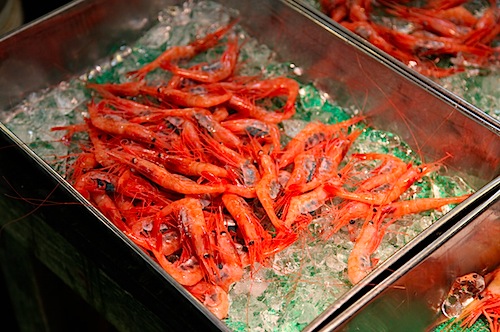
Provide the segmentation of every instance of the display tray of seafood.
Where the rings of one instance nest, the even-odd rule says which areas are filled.
[[[500,93],[497,87],[500,78],[500,5],[497,0],[461,0],[453,1],[431,0],[404,1],[388,0],[297,0],[316,11],[321,13],[384,53],[389,55],[427,78],[431,84],[435,84],[471,104],[488,116],[500,122]]]
[[[457,224],[444,233],[442,237],[426,248],[417,256],[405,263],[396,273],[365,295],[350,312],[346,311],[334,319],[325,330],[348,331],[356,330],[396,331],[408,330],[413,331],[498,331],[500,311],[500,246],[498,240],[500,233],[500,210],[499,191],[477,208],[476,217],[470,222]]]
[[[479,116],[474,108],[441,93],[388,63],[373,57],[370,48],[360,44],[349,34],[290,1],[127,1],[106,1],[76,1],[35,23],[17,30],[0,40],[0,128],[1,132],[0,171],[4,204],[14,193],[53,206],[58,203],[47,199],[55,189],[27,183],[8,165],[18,162],[28,172],[38,172],[54,181],[57,190],[63,190],[74,204],[61,204],[63,212],[79,208],[72,230],[61,220],[49,220],[52,226],[67,235],[88,223],[101,230],[85,238],[91,244],[95,237],[113,236],[113,252],[131,249],[147,267],[143,275],[159,275],[172,298],[166,299],[153,289],[140,296],[146,307],[154,307],[155,315],[190,321],[175,311],[194,312],[206,318],[206,328],[238,331],[317,330],[389,276],[398,272],[397,267],[453,227],[473,220],[498,188],[500,141],[498,123]],[[164,310],[155,304],[165,300],[175,310]],[[92,250],[107,252],[106,246]]]

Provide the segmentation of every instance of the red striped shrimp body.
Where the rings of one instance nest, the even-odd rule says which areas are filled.
[[[331,196],[328,191],[325,190],[324,186],[320,186],[315,189],[309,192],[300,195],[294,196],[290,200],[289,205],[286,210],[286,215],[284,223],[287,229],[291,229],[295,227],[302,227],[303,225],[296,223],[300,221],[311,212],[315,211],[325,204],[325,203]],[[310,221],[310,218],[306,218],[304,219]]]
[[[315,167],[312,170],[313,172],[306,182],[299,183],[288,186],[292,191],[297,190],[302,193],[312,190],[324,183],[328,181],[335,181],[341,182],[343,174],[349,170],[349,166],[344,167],[340,172],[338,168],[345,156],[351,144],[359,135],[362,131],[354,131],[345,138],[338,137],[324,142],[324,148],[321,149],[316,157]],[[294,172],[297,165],[297,158],[294,162]]]
[[[79,155],[73,164],[73,170],[70,175],[73,180],[77,179],[85,173],[95,168],[99,165],[93,152],[84,152],[79,154]]]
[[[496,6],[496,1],[490,1],[491,3],[490,7],[484,12],[483,16],[478,19],[472,30],[468,34],[464,36],[463,43],[467,45],[475,45],[480,43],[484,44],[488,44],[500,34],[500,7]]]
[[[202,140],[208,151],[217,159],[225,163],[227,169],[234,172],[237,180],[242,182],[242,186],[248,188],[254,188],[257,183],[260,179],[260,174],[250,158],[250,156],[245,156],[223,144],[221,144],[208,134],[201,134]]]
[[[118,176],[102,170],[92,170],[82,174],[76,179],[73,185],[75,189],[87,199],[90,199],[90,193],[113,193],[116,191],[118,180]]]
[[[204,176],[208,173],[217,177],[227,178],[229,176],[227,170],[219,166],[210,163],[198,161],[192,158],[172,155],[154,150],[144,148],[138,145],[127,144],[122,146],[124,150],[139,157],[155,163],[162,164],[168,170],[188,176]]]
[[[138,69],[127,74],[132,76],[140,80],[144,78],[149,72],[162,66],[162,64],[182,59],[189,59],[200,53],[209,49],[216,45],[219,41],[237,22],[237,19],[225,26],[212,33],[208,34],[204,37],[196,40],[185,46],[173,46],[167,49],[155,59],[151,62]]]
[[[359,160],[367,161],[365,160],[381,160],[381,164],[372,171],[369,177],[364,180],[356,186],[356,191],[360,192],[373,190],[374,189],[394,182],[398,180],[411,166],[399,158],[389,154],[369,153],[363,154],[352,154],[351,159],[355,162]]]
[[[438,164],[425,164],[427,165],[413,166],[411,167],[393,183],[388,185],[388,189],[375,192],[371,191],[357,192],[359,191],[350,192],[341,187],[337,184],[329,182],[325,184],[325,189],[332,194],[344,199],[353,200],[370,204],[379,205],[387,204],[396,200],[414,183],[422,177],[430,172],[435,170],[441,166]]]
[[[132,167],[147,178],[164,188],[171,191],[183,194],[219,194],[224,192],[225,188],[222,184],[208,185],[199,184],[192,180],[182,175],[172,173],[166,170],[165,168],[147,160],[121,151],[109,151],[108,154],[117,160]]]
[[[279,167],[281,169],[292,163],[297,155],[313,147],[322,142],[331,138],[342,130],[347,128],[363,119],[363,117],[354,117],[350,119],[336,124],[327,125],[320,122],[310,122],[294,137],[290,141],[283,150],[283,152],[280,158]]]
[[[455,38],[463,36],[468,32],[468,28],[455,24],[448,20],[425,14],[415,11],[410,7],[401,6],[391,2],[388,9],[386,9],[387,12],[415,23],[421,25],[424,29],[442,36]]]
[[[184,245],[192,249],[204,272],[206,277],[209,280],[216,282],[219,277],[219,270],[214,260],[214,253],[211,242],[209,231],[203,210],[203,205],[199,199],[186,197],[173,202],[158,212],[153,230],[153,234],[160,230],[160,223],[163,218],[173,214],[174,218],[178,220],[181,233],[186,242]]]
[[[215,230],[214,241],[215,249],[215,260],[219,270],[219,275],[216,281],[217,285],[221,287],[226,291],[228,291],[231,285],[241,279],[243,275],[243,266],[242,261],[235,244],[225,224],[224,216],[221,211],[209,214],[209,221],[208,221],[210,229]]]
[[[382,211],[395,218],[405,215],[419,213],[430,210],[438,209],[450,204],[458,204],[470,197],[470,193],[469,194],[456,197],[434,198],[424,198],[394,202],[381,207]]]
[[[469,329],[474,324],[481,315],[484,315],[489,324],[490,332],[500,332],[500,268],[498,268],[484,277],[487,284],[486,288],[481,292],[477,298],[473,300],[470,304],[466,306],[458,318],[459,322],[462,319],[461,326]]]
[[[118,208],[112,198],[106,193],[99,193],[95,192],[90,194],[90,201],[93,202],[100,211],[119,229],[123,232],[128,232],[129,226],[126,224],[125,219],[120,212]]]
[[[170,203],[170,200],[165,197],[156,187],[144,178],[134,173],[128,169],[127,169],[119,175],[116,184],[116,191],[126,196],[134,199],[138,199],[143,201],[147,204],[153,203],[162,205]]]
[[[295,80],[283,77],[265,80],[248,84],[241,89],[239,94],[234,94],[228,102],[228,106],[236,111],[242,116],[260,120],[268,123],[272,123],[276,124],[292,117],[295,113],[295,104],[299,89],[299,85]],[[270,111],[263,107],[257,105],[252,101],[257,99],[277,97],[278,96],[286,96],[287,99],[281,111]]]
[[[261,179],[256,184],[255,188],[257,196],[267,215],[277,232],[287,230],[282,220],[279,219],[274,208],[274,202],[281,188],[278,181],[277,167],[273,159],[268,155],[261,151],[260,156]]]
[[[272,154],[279,153],[281,148],[280,139],[280,132],[278,126],[274,124],[255,119],[246,119],[242,119],[228,120],[221,122],[221,125],[235,134],[241,136],[249,136],[260,141],[263,140],[272,144]]]
[[[107,133],[124,137],[140,141],[149,144],[154,144],[160,147],[168,149],[172,146],[162,137],[158,134],[139,124],[129,122],[123,118],[115,115],[103,115],[103,109],[106,107],[104,102],[100,102],[96,106],[93,102],[89,104],[88,110],[92,124],[97,128]]]
[[[168,70],[181,77],[204,83],[215,83],[226,79],[233,74],[239,55],[238,39],[234,36],[228,40],[226,51],[222,55],[220,60],[213,64],[204,66],[196,66],[196,69],[184,69],[170,63],[161,64],[163,69]]]
[[[193,117],[196,120],[200,127],[204,128],[207,133],[213,137],[213,138],[231,148],[240,149],[243,145],[240,139],[231,131],[227,129],[223,126],[210,115],[198,114],[194,114]]]
[[[179,283],[184,286],[191,286],[196,284],[201,281],[204,277],[204,272],[200,266],[198,261],[196,257],[187,255],[183,253],[179,259],[173,262],[172,262],[160,251],[155,248],[149,248],[149,251],[153,252],[154,255],[158,262],[165,271]]]
[[[168,105],[171,103],[181,106],[188,107],[193,107],[208,108],[220,105],[230,100],[232,96],[232,94],[216,83],[205,85],[200,85],[192,87],[188,87],[181,89],[172,88],[164,86],[157,87],[149,86],[142,86],[140,89],[141,93],[157,98],[159,101]]]
[[[262,254],[262,242],[271,237],[269,233],[266,232],[259,220],[255,215],[253,210],[247,202],[240,196],[233,194],[222,194],[222,200],[225,207],[237,223],[238,229],[241,234],[249,253],[250,262],[256,262],[263,263],[266,257]]]
[[[219,319],[223,319],[227,317],[229,309],[229,301],[227,292],[219,286],[210,283],[205,281],[201,281],[193,286],[186,287],[186,289]]]
[[[356,284],[371,272],[377,260],[372,260],[371,256],[379,246],[385,233],[385,229],[391,224],[382,225],[385,215],[377,212],[369,214],[361,229],[360,233],[348,258],[347,271],[349,280],[352,284]]]

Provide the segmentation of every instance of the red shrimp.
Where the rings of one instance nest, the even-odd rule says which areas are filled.
[[[125,119],[115,115],[111,116],[102,115],[102,110],[105,106],[105,103],[101,102],[96,105],[92,101],[89,105],[88,110],[92,124],[97,128],[113,135],[118,135],[143,142],[147,144],[155,144],[162,148],[169,149],[171,147],[166,138],[157,133],[154,132],[141,125],[127,121]]]
[[[121,214],[118,208],[111,197],[106,193],[99,193],[95,192],[90,194],[90,201],[93,202],[100,211],[120,230],[125,233],[129,231],[129,226],[126,224],[125,219]]]
[[[221,125],[235,134],[240,136],[247,135],[253,138],[257,139],[261,139],[272,144],[272,154],[279,153],[281,149],[280,138],[280,131],[277,125],[272,123],[267,123],[263,121],[255,119],[246,119],[242,119],[228,120],[221,122]]]
[[[268,155],[261,151],[259,161],[261,172],[261,178],[256,184],[255,188],[257,196],[267,215],[273,225],[278,233],[286,230],[283,221],[279,219],[274,208],[274,202],[281,188],[278,181],[277,168],[273,159]]]
[[[396,16],[421,25],[426,30],[436,33],[441,36],[457,38],[463,36],[468,32],[468,28],[455,24],[448,20],[425,14],[415,11],[410,7],[401,6],[392,2],[387,4],[389,8],[386,11]]]
[[[161,64],[163,69],[168,70],[181,77],[204,83],[215,83],[226,79],[233,74],[238,59],[239,53],[238,41],[237,37],[233,36],[228,41],[226,50],[222,55],[220,60],[214,64],[203,66],[196,66],[196,69],[187,69],[181,68],[170,63]]]
[[[349,256],[347,266],[347,272],[349,280],[352,284],[356,284],[364,278],[372,269],[375,262],[371,260],[371,256],[379,246],[385,233],[381,228],[383,219],[383,215],[378,213],[365,220],[360,233]]]
[[[366,203],[354,201],[348,201],[341,205],[339,209],[332,214],[334,214],[332,222],[331,221],[332,229],[327,233],[325,233],[324,238],[326,239],[330,238],[333,234],[337,233],[341,228],[349,224],[354,224],[357,219],[364,219],[368,216],[372,214],[374,207],[371,205]]]
[[[193,117],[198,123],[201,127],[205,129],[207,133],[213,137],[213,138],[231,148],[240,149],[243,145],[241,140],[232,132],[223,126],[210,115],[198,114],[194,114]]]
[[[216,165],[206,162],[201,162],[189,157],[182,157],[161,152],[155,150],[147,149],[138,145],[126,144],[122,146],[124,150],[137,156],[145,159],[149,161],[161,164],[168,170],[188,176],[205,176],[207,172],[217,177],[229,178],[227,170]]]
[[[151,62],[145,65],[139,69],[128,73],[128,75],[136,78],[142,80],[149,72],[162,66],[162,64],[185,58],[188,59],[215,46],[224,35],[230,30],[231,30],[238,20],[233,20],[232,22],[212,33],[208,34],[204,37],[196,40],[185,46],[173,46],[167,49],[155,59]]]
[[[247,202],[241,196],[226,193],[222,195],[222,200],[226,209],[236,221],[238,228],[241,233],[250,258],[250,262],[257,262],[262,263],[266,257],[263,255],[262,248],[262,244],[263,240],[271,238],[270,234],[266,232],[259,220],[255,215],[253,210]]]
[[[375,46],[388,54],[405,63],[408,64],[416,61],[415,56],[407,52],[404,52],[381,36],[374,27],[374,23],[365,21],[349,22],[344,22],[340,23],[346,28],[353,32],[362,37]]]
[[[185,194],[219,194],[225,191],[225,187],[222,185],[207,185],[199,184],[192,180],[182,175],[172,173],[166,170],[165,168],[147,160],[124,152],[116,151],[108,151],[108,154],[115,159],[135,169],[140,173],[165,189],[175,192]]]
[[[89,138],[91,142],[94,155],[96,160],[101,166],[105,167],[109,167],[113,166],[116,162],[108,157],[107,152],[106,152],[109,148],[115,146],[108,146],[107,142],[103,140],[103,136],[107,136],[107,134],[101,131],[92,125],[89,120],[87,120],[88,124],[88,132]]]
[[[401,201],[390,203],[390,204],[381,206],[382,211],[387,214],[393,217],[398,217],[409,214],[413,214],[423,212],[429,210],[437,209],[441,208],[446,205],[453,204],[458,204],[462,202],[470,196],[470,194],[460,196],[456,197],[434,198],[424,198]]]
[[[72,166],[73,166],[73,170],[71,174],[71,178],[75,181],[77,179],[85,173],[96,168],[99,164],[96,159],[95,154],[92,152],[82,152],[77,158],[74,162]]]
[[[500,332],[500,268],[497,269],[485,276],[485,280],[487,284],[486,288],[481,292],[477,298],[473,300],[470,304],[466,306],[458,318],[459,322],[461,319],[461,327],[471,328],[480,316],[484,315],[489,324],[490,332]]]
[[[201,281],[204,277],[204,273],[199,264],[198,260],[194,256],[190,256],[184,253],[188,251],[184,249],[180,257],[180,258],[173,262],[170,261],[161,251],[153,247],[147,249],[152,252],[160,265],[164,270],[178,282],[185,287],[192,286],[196,284]]]
[[[301,183],[297,185],[288,186],[290,190],[298,190],[302,193],[314,189],[329,180],[332,181],[334,179],[342,182],[341,176],[349,170],[349,166],[345,167],[339,172],[338,167],[344,158],[351,144],[359,135],[362,132],[357,130],[349,134],[347,138],[337,138],[325,142],[325,146],[324,150],[317,158],[317,166],[315,167],[315,171],[311,179],[305,183]]]
[[[196,284],[185,288],[209,310],[218,318],[223,319],[227,317],[229,309],[229,301],[227,292],[222,288],[218,286],[205,281],[201,281]]]
[[[155,87],[151,86],[142,86],[140,89],[141,93],[157,98],[160,102],[169,104],[170,103],[185,107],[192,107],[207,108],[217,106],[229,101],[232,97],[232,93],[229,92],[217,83],[212,83],[214,84],[191,86],[184,89],[177,89],[164,86]]]
[[[487,44],[497,37],[500,32],[500,8],[496,6],[496,1],[492,0],[490,6],[484,13],[477,21],[475,25],[473,26],[473,30],[463,37],[462,42],[467,45],[475,45],[479,43]]]
[[[115,193],[118,181],[118,176],[106,171],[96,169],[83,173],[82,175],[75,179],[73,186],[79,193],[87,199],[90,199],[91,193]]]
[[[186,197],[171,203],[158,212],[153,229],[153,233],[159,232],[160,222],[167,215],[173,214],[178,221],[181,233],[184,239],[194,252],[208,280],[216,282],[219,277],[219,270],[214,259],[214,251],[211,244],[210,233],[203,211],[203,205],[200,200],[195,198]]]
[[[241,115],[256,119],[269,123],[277,123],[290,118],[295,114],[295,104],[299,89],[299,84],[295,80],[284,77],[275,78],[264,80],[248,84],[243,88],[239,95],[234,94],[228,102],[228,106],[238,111]],[[286,96],[287,100],[281,111],[269,111],[263,107],[256,105],[252,100],[257,99],[277,97],[278,96]]]
[[[315,173],[316,169],[319,165],[317,165],[317,153],[315,147],[296,156],[293,162],[294,166],[289,179],[286,184],[285,190],[290,191],[297,191],[303,192],[307,190],[302,191],[301,188],[312,180]]]
[[[231,168],[238,174],[238,178],[242,180],[242,185],[248,188],[254,187],[261,177],[256,167],[248,157],[242,155],[238,152],[218,142],[210,136],[204,133],[202,136],[204,142],[208,148],[207,150],[216,158],[226,164],[226,168]]]
[[[353,200],[363,202],[370,204],[381,205],[392,202],[399,198],[413,183],[428,173],[437,169],[441,165],[437,164],[428,164],[424,165],[410,167],[406,172],[397,179],[395,183],[389,184],[389,188],[386,190],[378,192],[350,192],[333,183],[325,183],[325,189],[332,194],[345,199]]]
[[[215,260],[219,269],[219,277],[216,281],[217,285],[221,287],[226,291],[229,291],[230,286],[241,279],[243,275],[243,265],[240,256],[228,230],[224,223],[224,216],[221,210],[209,214],[209,229],[213,229],[215,232],[215,239],[214,244],[216,248],[215,253]]]
[[[380,26],[376,28],[379,34],[394,45],[402,49],[417,55],[422,56],[448,54],[455,54],[461,52],[472,54],[482,57],[485,57],[492,53],[492,49],[483,45],[471,46],[458,43],[457,42],[456,38],[433,36],[420,36],[408,34],[384,27]]]
[[[351,157],[354,160],[382,160],[382,163],[371,172],[370,176],[357,185],[356,186],[356,192],[368,191],[394,182],[399,178],[412,166],[407,164],[401,159],[389,154],[368,153],[366,154],[352,154]]]
[[[152,184],[144,178],[139,175],[135,174],[127,168],[119,176],[116,182],[116,191],[131,198],[141,200],[148,204],[151,202],[163,205],[168,204],[172,201],[166,197]]]
[[[311,148],[319,143],[331,138],[342,130],[347,128],[361,121],[364,117],[358,116],[336,124],[327,125],[320,122],[311,122],[306,125],[285,147],[279,161],[279,169],[283,168],[292,163],[296,156],[300,153]]]
[[[302,220],[304,216],[309,214],[311,212],[315,211],[325,204],[328,199],[332,197],[328,191],[322,185],[311,191],[300,195],[294,196],[290,199],[289,205],[286,210],[284,223],[287,229],[291,229],[294,227],[301,227],[304,225],[297,225],[297,222]],[[311,220],[306,218],[305,220]]]

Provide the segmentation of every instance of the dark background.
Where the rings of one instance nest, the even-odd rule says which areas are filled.
[[[72,1],[64,0],[22,0],[23,11],[24,15],[24,21],[25,23],[29,22],[46,14]]]
[[[61,318],[60,326],[55,329],[62,331],[113,331],[113,328],[92,308],[81,299],[58,278],[50,271],[43,266],[39,266],[37,273],[43,281],[44,292],[56,294],[58,296],[48,296],[44,301],[47,306],[46,310],[49,312],[55,309],[59,310],[62,302],[64,308],[59,314]],[[2,313],[0,314],[1,324],[0,330],[7,332],[19,332],[19,328],[12,305],[6,282],[2,272],[0,269],[0,306]],[[50,0],[34,1],[22,0],[23,14],[24,19],[23,24],[26,24],[47,14],[70,2],[69,0]],[[29,319],[31,313],[22,313],[23,319]],[[4,3],[0,1],[0,6]]]

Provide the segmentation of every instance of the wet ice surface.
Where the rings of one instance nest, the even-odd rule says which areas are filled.
[[[260,266],[246,272],[245,278],[233,285],[229,294],[231,305],[227,325],[234,330],[271,331],[281,330],[292,331],[301,330],[351,288],[346,272],[347,260],[353,244],[346,229],[342,229],[327,240],[321,235],[327,230],[331,216],[327,212],[334,207],[325,207],[296,243],[276,256],[267,267]],[[228,23],[237,13],[210,2],[202,2],[178,7],[169,7],[158,14],[158,24],[147,32],[133,45],[124,45],[109,61],[104,61],[85,74],[50,90],[34,93],[10,112],[3,113],[1,120],[39,155],[64,175],[65,165],[63,156],[72,148],[57,142],[65,132],[49,131],[51,127],[80,123],[86,114],[85,105],[89,96],[83,87],[85,80],[100,82],[121,82],[125,80],[125,74],[152,60],[164,49],[173,45],[186,44],[196,37]],[[311,84],[306,84],[301,87],[296,118],[283,123],[284,131],[292,136],[305,125],[306,121],[318,120],[331,123],[346,120],[353,112],[347,111],[327,98]],[[245,41],[240,57],[246,65],[239,70],[240,75],[294,76],[300,73],[300,66],[277,60],[277,55],[240,29],[239,37]],[[404,218],[389,227],[380,247],[373,256],[382,262],[440,217],[445,211]],[[367,128],[352,148],[352,152],[377,152],[392,153],[407,161],[419,162],[419,156],[394,134]],[[411,188],[404,197],[456,196],[471,191],[461,179],[448,177],[433,173]],[[165,72],[157,71],[148,76],[149,81],[165,80]],[[211,51],[203,57],[203,61],[217,58],[221,49]]]

